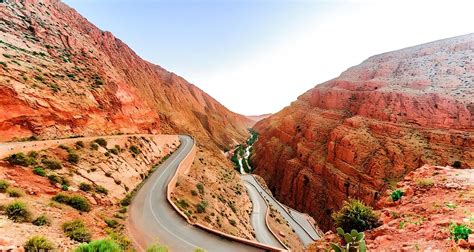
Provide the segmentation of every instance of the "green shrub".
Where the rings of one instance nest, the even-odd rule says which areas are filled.
[[[353,229],[350,233],[345,233],[343,229],[339,227],[338,229],[337,227],[337,232],[340,237],[343,241],[342,246],[339,245],[334,243],[330,243],[332,249],[336,252],[351,251],[366,252],[366,243],[364,237],[364,233],[362,232],[356,232],[358,231]]]
[[[400,200],[404,194],[404,192],[400,190],[396,189],[398,190],[393,191],[390,196],[391,198],[394,202]]]
[[[11,187],[7,189],[7,193],[9,196],[10,197],[19,198],[17,197],[21,197],[25,194],[24,193],[21,189],[17,188],[13,188]]]
[[[49,180],[52,184],[57,184],[57,183],[61,184],[62,182],[62,178],[56,174],[52,173],[54,174],[51,174],[47,176]]]
[[[79,189],[83,191],[87,192],[91,190],[92,190],[92,186],[91,185],[87,183],[81,182],[79,185]]]
[[[207,202],[206,201],[203,201],[199,202],[196,206],[196,208],[198,213],[201,213],[205,212],[207,206]]]
[[[120,203],[122,206],[126,206],[130,205],[133,195],[129,193],[120,201]]]
[[[460,161],[454,161],[452,165],[452,167],[457,168],[461,168],[462,164]]]
[[[133,145],[129,148],[129,149],[132,154],[137,155],[141,153],[141,151],[137,146]]]
[[[46,176],[46,172],[45,171],[42,167],[38,166],[37,166],[33,169],[33,173],[35,174],[43,177]]]
[[[38,153],[35,151],[31,151],[27,153],[28,157],[33,158],[37,158],[38,157]]]
[[[126,213],[128,209],[127,207],[121,207],[118,212],[121,213]]]
[[[113,219],[105,219],[104,221],[107,225],[108,227],[113,228],[117,227],[119,223],[118,222],[117,220]]]
[[[337,227],[341,227],[345,232],[349,232],[353,229],[363,231],[374,228],[380,225],[378,217],[370,206],[366,206],[363,202],[355,199],[350,199],[349,201],[345,201],[342,208],[337,212],[333,214],[333,218]]]
[[[48,217],[44,215],[41,215],[35,219],[32,223],[33,225],[40,226],[49,225],[50,223],[50,221]]]
[[[90,148],[93,150],[98,150],[99,146],[99,145],[93,142],[93,143],[90,144]]]
[[[130,239],[126,236],[121,234],[118,234],[112,231],[110,231],[109,233],[108,231],[109,238],[115,242],[120,246],[123,251],[129,251],[129,246],[130,248],[131,243]]]
[[[98,185],[95,187],[95,191],[98,193],[100,193],[106,195],[108,194],[108,190],[102,186]]]
[[[202,183],[198,183],[196,186],[196,187],[201,195],[202,194],[204,193],[204,185]]]
[[[27,222],[30,220],[31,214],[27,207],[25,203],[20,201],[14,201],[6,206],[5,209],[6,214],[8,218],[15,222]]]
[[[451,235],[454,239],[456,242],[461,239],[463,239],[467,241],[469,236],[472,232],[472,230],[468,227],[464,225],[460,224],[461,225],[457,225],[453,223],[450,226],[450,231]]]
[[[76,149],[81,149],[85,147],[85,145],[83,141],[78,141],[75,143]]]
[[[21,153],[17,153],[10,155],[7,159],[7,161],[12,165],[18,165],[27,167],[28,166],[36,164],[36,160],[32,157],[27,156],[23,153],[19,152]]]
[[[109,239],[103,239],[101,240],[95,240],[88,243],[79,245],[80,246],[75,249],[75,252],[119,252],[123,251],[118,244],[113,241]]]
[[[8,188],[10,184],[5,180],[1,179],[0,182],[0,192],[5,193]]]
[[[416,181],[417,186],[422,187],[430,187],[434,185],[434,183],[433,179],[429,178],[423,178],[425,179],[420,179]]]
[[[94,142],[103,147],[106,148],[107,144],[107,141],[103,138],[98,138],[94,140]]]
[[[232,219],[229,219],[229,223],[234,226],[236,226],[236,221]]]
[[[63,191],[68,191],[69,190],[69,186],[65,184],[63,184],[62,183],[61,188]]]
[[[45,238],[41,236],[33,236],[25,243],[24,247],[25,251],[37,252],[44,251],[50,251],[54,249],[54,245],[52,242]]]
[[[89,202],[84,197],[77,195],[73,195],[71,196],[63,193],[59,193],[53,197],[52,200],[61,203],[68,205],[82,212],[86,212],[90,211],[91,208]]]
[[[149,246],[146,251],[147,252],[168,252],[168,248],[165,246],[158,244],[154,244],[150,246]]]
[[[113,149],[108,150],[115,155],[118,155],[119,154],[119,150],[115,148],[111,148]]]
[[[0,61],[0,65],[1,65],[5,68],[7,68],[7,63],[6,63],[2,61]]]
[[[46,168],[53,170],[57,170],[62,168],[61,162],[56,160],[50,159],[44,159],[40,162],[42,162]]]
[[[64,232],[66,236],[73,240],[80,242],[89,242],[91,239],[91,235],[89,231],[86,228],[84,224],[81,220],[74,220],[69,222],[65,222],[62,226]]]
[[[197,196],[198,194],[199,193],[195,190],[191,190],[191,194],[194,196]]]
[[[67,158],[68,162],[73,163],[71,164],[76,164],[78,163],[80,159],[79,155],[73,152],[69,152],[71,153],[68,153]]]

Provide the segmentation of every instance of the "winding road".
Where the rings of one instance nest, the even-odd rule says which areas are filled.
[[[278,210],[283,217],[287,220],[290,227],[294,229],[297,235],[303,243],[305,245],[311,244],[311,243],[320,238],[320,236],[316,230],[308,220],[306,215],[295,210],[285,206],[279,202],[265,190],[261,186],[255,178],[252,175],[249,174],[245,175],[241,175],[241,179],[245,182],[247,188],[249,188],[248,184],[250,184],[256,188],[260,196],[264,199],[274,208]],[[251,202],[254,202],[253,198]]]
[[[224,238],[188,224],[174,209],[167,201],[166,192],[168,183],[173,176],[180,162],[192,148],[194,140],[188,136],[180,136],[181,144],[180,148],[153,173],[136,195],[133,200],[129,210],[129,232],[131,237],[135,242],[141,251],[155,242],[166,245],[172,251],[193,251],[197,248],[202,248],[208,251],[263,251],[261,249]]]

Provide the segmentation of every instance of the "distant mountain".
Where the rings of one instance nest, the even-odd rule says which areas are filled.
[[[331,213],[339,209],[345,199],[352,197],[359,198],[370,204],[374,204],[383,190],[392,186],[406,174],[426,163],[436,165],[450,165],[459,160],[463,167],[474,167],[474,33],[373,56],[342,73],[339,77],[319,85],[303,94],[289,106],[268,118],[257,123],[254,127],[261,135],[254,146],[255,153],[251,159],[257,173],[265,179],[278,199],[295,208],[309,213],[318,220],[323,229],[331,228]]]
[[[269,117],[273,114],[269,113],[268,114],[256,115],[251,116],[247,116],[247,118],[256,123],[257,122]]]
[[[67,5],[55,0],[45,1],[9,1],[0,5],[0,88],[0,141],[37,135],[45,138],[75,135],[89,135],[137,132],[189,133],[206,143],[221,147],[244,140],[247,135],[246,128],[253,122],[244,116],[232,112],[201,90],[179,76],[140,58],[125,44],[110,33],[100,30]]]

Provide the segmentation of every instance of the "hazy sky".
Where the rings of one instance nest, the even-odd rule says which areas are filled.
[[[329,0],[323,1],[269,0],[74,0],[64,0],[101,29],[110,31],[126,43],[143,58],[174,72],[201,88],[233,111],[248,115],[276,112],[288,105],[302,93],[320,83],[338,76],[342,71],[361,62],[372,55],[449,37],[466,34],[474,31],[474,1],[421,1],[411,0],[385,1],[381,0],[365,1],[347,1]]]

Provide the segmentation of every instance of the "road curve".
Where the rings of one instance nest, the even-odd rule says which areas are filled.
[[[230,240],[210,233],[206,231],[188,224],[174,209],[167,200],[166,193],[168,183],[173,176],[181,160],[191,151],[194,140],[188,136],[180,136],[181,145],[177,151],[168,159],[150,176],[134,198],[129,208],[128,228],[130,236],[139,247],[139,251],[144,251],[149,245],[155,242],[166,245],[172,251],[193,251],[197,248],[202,248],[208,251],[263,251],[263,250],[252,246]]]
[[[297,235],[303,243],[305,245],[311,244],[315,240],[320,238],[316,231],[310,226],[311,224],[305,219],[302,218],[303,214],[299,213],[296,213],[296,211],[288,211],[281,203],[274,199],[271,195],[266,192],[252,175],[248,174],[249,175],[241,175],[242,180],[255,186],[262,197],[273,207],[278,210],[283,217],[287,220],[289,224],[295,231]]]
[[[285,249],[269,229],[266,223],[266,214],[268,206],[263,197],[259,193],[256,187],[250,183],[244,180],[244,184],[247,189],[247,191],[252,202],[252,212],[251,219],[252,225],[255,231],[256,238],[259,242],[283,249]]]

